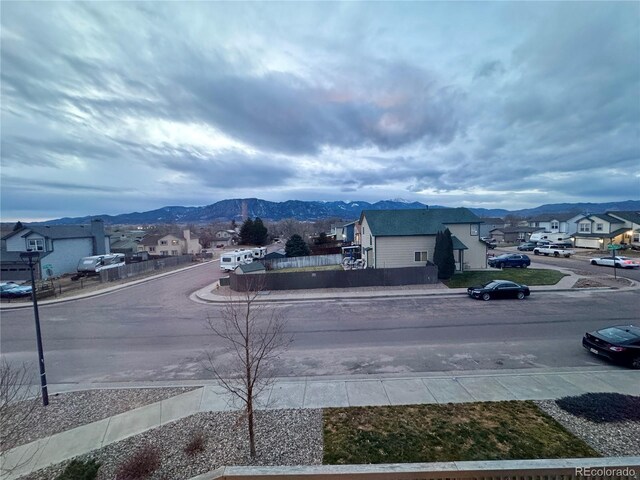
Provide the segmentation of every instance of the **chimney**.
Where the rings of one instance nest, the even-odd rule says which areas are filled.
[[[92,234],[93,238],[93,255],[102,255],[107,253],[105,243],[104,222],[100,219],[93,219],[91,222],[91,226],[90,230]]]

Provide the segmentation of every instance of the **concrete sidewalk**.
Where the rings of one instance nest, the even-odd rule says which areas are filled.
[[[640,372],[613,368],[569,368],[508,371],[462,372],[450,372],[396,376],[380,375],[357,378],[352,377],[279,379],[263,393],[260,402],[262,409],[313,408],[412,404],[433,404],[484,401],[553,399],[590,392],[612,392],[640,395]],[[194,390],[171,398],[63,432],[7,451],[4,460],[6,468],[21,463],[21,459],[31,459],[5,479],[10,480],[25,474],[63,461],[199,412],[235,410],[239,407],[228,393],[218,385],[211,383]],[[110,388],[123,388],[123,384],[113,384]],[[52,386],[51,391],[69,390]]]

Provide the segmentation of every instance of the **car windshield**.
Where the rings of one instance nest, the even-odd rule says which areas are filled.
[[[632,341],[637,339],[639,335],[631,329],[625,329],[617,327],[610,327],[597,331],[601,336],[606,338],[611,341],[621,343]]]
[[[482,284],[482,288],[494,288],[498,285],[500,285],[500,282],[492,281],[490,281],[483,285]]]
[[[508,254],[504,254],[500,255],[494,258],[497,259],[506,259],[510,257],[510,255]]]

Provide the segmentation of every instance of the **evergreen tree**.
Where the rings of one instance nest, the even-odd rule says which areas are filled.
[[[266,245],[268,241],[268,229],[264,225],[260,217],[256,217],[253,223],[253,244],[260,246]]]
[[[310,251],[308,246],[299,234],[295,234],[285,243],[285,252],[287,257],[308,256],[310,255]]]
[[[454,253],[452,235],[449,229],[447,228],[444,233],[445,241],[445,248],[444,252],[445,256],[444,261],[444,273],[447,279],[450,278],[454,275],[456,267]]]
[[[244,245],[249,245],[253,243],[253,230],[254,224],[252,218],[247,218],[240,228],[240,243]]]
[[[450,231],[447,227],[444,232],[439,231],[436,236],[436,243],[434,251],[434,262],[438,267],[438,279],[448,279],[452,277],[455,271],[455,260],[453,250],[453,245],[452,236]]]
[[[13,230],[14,232],[19,230],[23,228],[23,224],[19,221],[14,225]]]

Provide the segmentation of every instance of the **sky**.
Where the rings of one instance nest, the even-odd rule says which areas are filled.
[[[607,202],[640,198],[640,2],[156,2],[1,2],[1,132],[0,209],[2,221],[23,221],[152,210],[170,205],[201,206],[232,198],[259,198],[272,201],[299,200],[343,201],[401,199],[434,205],[516,209],[563,202]]]

